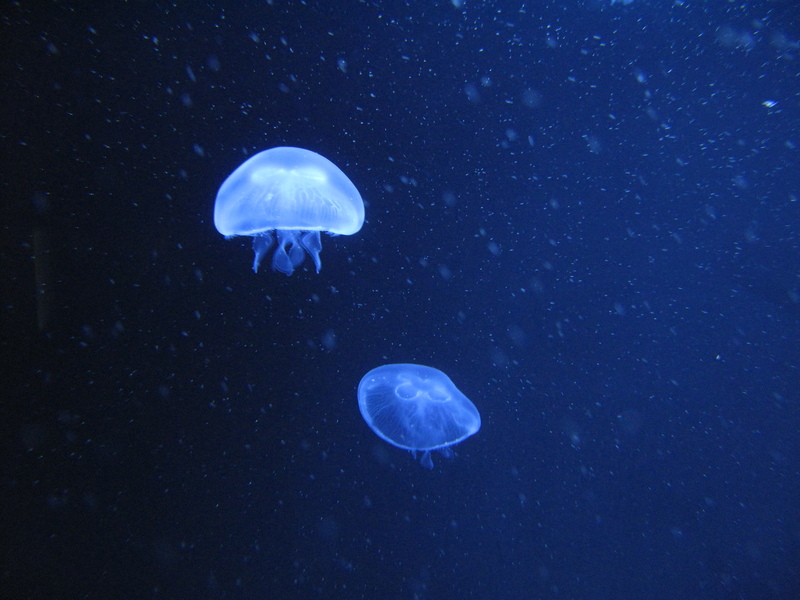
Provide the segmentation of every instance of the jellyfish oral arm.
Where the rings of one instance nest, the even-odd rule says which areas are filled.
[[[319,255],[322,248],[321,246],[320,231],[309,231],[300,236],[298,241],[300,245],[312,258],[315,264],[316,272],[319,273],[321,268],[321,261]]]
[[[427,469],[432,470],[434,465],[433,464],[430,451],[425,450],[420,459],[420,465]]]
[[[277,239],[277,246],[273,255],[273,260],[272,265],[274,269],[283,273],[289,276],[293,273],[294,269],[302,263],[305,255],[302,247],[299,242],[301,232],[296,230],[282,230],[280,229],[276,231]]]
[[[266,254],[274,243],[274,237],[270,231],[265,232],[253,236],[253,249],[255,254],[253,266],[253,271],[257,273],[260,264]]]

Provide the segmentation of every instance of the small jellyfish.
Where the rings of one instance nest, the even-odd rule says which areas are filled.
[[[371,370],[360,381],[357,392],[360,411],[367,424],[377,435],[396,447],[423,452],[420,463],[429,470],[433,468],[430,452],[436,450],[447,456],[453,454],[449,447],[460,442],[477,432],[481,425],[480,415],[472,402],[458,390],[448,376],[435,368],[412,364],[389,364]]]
[[[256,154],[238,167],[222,184],[216,198],[214,210],[214,223],[219,232],[229,238],[235,236],[252,236],[255,255],[253,269],[256,273],[260,263],[277,239],[277,247],[273,254],[272,267],[288,276],[302,263],[306,252],[312,257],[318,273],[321,267],[319,255],[321,248],[320,232],[324,231],[332,235],[352,235],[360,230],[364,221],[364,203],[354,184],[331,161],[312,151],[294,147],[276,147]]]

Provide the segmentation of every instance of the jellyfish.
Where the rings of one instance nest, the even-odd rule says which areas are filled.
[[[387,364],[369,371],[360,381],[357,393],[360,411],[367,424],[377,435],[394,446],[416,452],[422,452],[421,465],[432,470],[431,450],[436,450],[447,456],[452,455],[451,447],[477,432],[481,425],[480,415],[472,402],[459,391],[447,375],[432,367],[413,364]]]
[[[217,230],[227,238],[238,236],[252,236],[255,256],[252,269],[257,273],[260,263],[278,238],[272,261],[273,269],[289,275],[303,262],[306,253],[310,254],[318,273],[321,267],[320,257],[321,245],[320,232],[324,231],[332,235],[352,235],[361,229],[364,219],[364,204],[358,190],[343,172],[329,160],[312,151],[294,147],[276,147],[256,154],[243,163],[224,181],[217,194],[214,210],[214,222]]]

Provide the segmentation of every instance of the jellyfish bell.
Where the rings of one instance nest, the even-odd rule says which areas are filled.
[[[255,256],[253,267],[255,272],[272,246],[276,244],[272,261],[273,268],[290,276],[308,253],[312,258],[318,273],[321,267],[319,255],[322,247],[320,235],[323,231],[333,235],[352,235],[360,230],[364,221],[364,203],[356,187],[344,173],[329,160],[312,151],[294,147],[277,147],[257,153],[243,163],[224,181],[217,194],[214,210],[214,223],[218,231],[228,238],[236,236],[252,236]]]

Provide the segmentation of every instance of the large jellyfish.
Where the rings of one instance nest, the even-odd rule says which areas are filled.
[[[253,269],[256,273],[260,263],[277,239],[277,246],[273,254],[272,267],[288,276],[302,263],[306,252],[312,257],[318,273],[321,267],[319,255],[321,248],[320,231],[335,235],[351,235],[359,231],[364,222],[364,205],[358,190],[343,172],[329,160],[312,151],[294,147],[276,147],[259,153],[245,161],[224,181],[217,194],[214,210],[214,222],[218,231],[227,237],[240,236],[252,236],[255,255]]]

